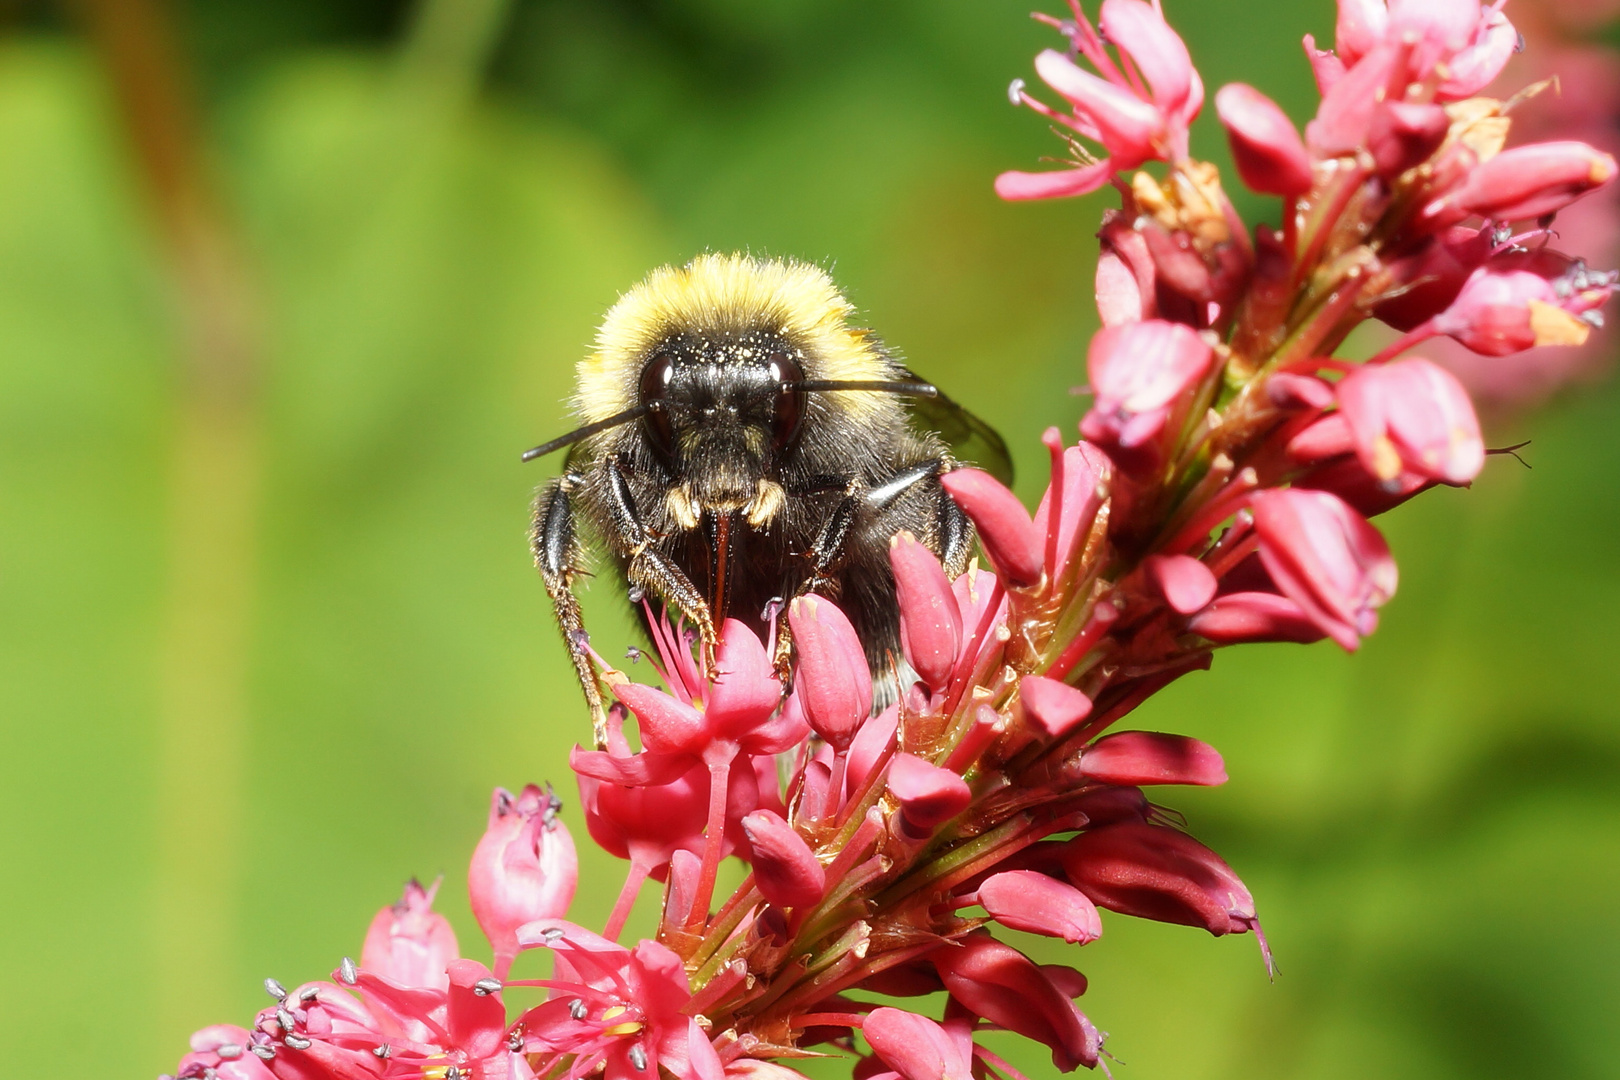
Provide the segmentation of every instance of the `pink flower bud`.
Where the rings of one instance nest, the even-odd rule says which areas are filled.
[[[1110,784],[1128,786],[1170,784],[1213,786],[1226,783],[1227,777],[1221,756],[1212,746],[1193,738],[1170,734],[1126,730],[1107,736],[1084,750],[1080,762],[1081,775]]]
[[[1265,386],[1267,398],[1277,407],[1285,409],[1324,409],[1333,403],[1333,385],[1320,378],[1278,371],[1271,373],[1266,379]]]
[[[1533,144],[1504,150],[1467,173],[1459,187],[1424,211],[1429,217],[1473,214],[1499,221],[1537,218],[1556,211],[1615,178],[1616,168],[1615,158],[1584,143],[1570,140]]]
[[[1096,272],[1095,293],[1100,319],[1104,327],[1139,321],[1157,316],[1156,269],[1144,237],[1119,210],[1105,212],[1103,226],[1098,235],[1101,246]]]
[[[980,885],[977,894],[980,904],[999,922],[1015,930],[1061,938],[1069,944],[1084,943],[1096,940],[1102,933],[1100,918],[1094,905],[1089,898],[1069,884],[1033,870],[1014,870],[993,874]]]
[[[1414,253],[1394,261],[1389,267],[1389,291],[1394,294],[1374,306],[1373,312],[1381,320],[1400,331],[1409,331],[1444,310],[1453,302],[1469,277],[1491,254],[1494,244],[1491,227],[1452,226],[1431,237]]]
[[[846,767],[846,783],[851,793],[857,792],[863,787],[882,754],[894,745],[898,728],[899,712],[897,704],[891,704],[888,708],[862,725],[851,744]]]
[[[1121,913],[1162,922],[1202,927],[1215,936],[1246,931],[1256,925],[1253,897],[1230,867],[1211,850],[1177,829],[1140,823],[1122,823],[1088,831],[1065,843],[1062,858],[1069,880],[1099,906]]]
[[[902,821],[914,836],[923,837],[964,810],[971,800],[971,791],[962,777],[950,771],[933,765],[916,756],[901,752],[894,757],[888,776],[888,791],[900,803]]]
[[[902,649],[908,661],[931,690],[939,691],[947,686],[962,643],[962,620],[952,587],[936,555],[921,544],[909,532],[901,531],[891,539],[889,557],[895,580]]]
[[[1094,1066],[1100,1049],[1099,1036],[1067,996],[1028,957],[979,930],[929,954],[954,1001],[994,1024],[1048,1045],[1054,1065],[1059,1071],[1068,1072],[1080,1065]]]
[[[1173,610],[1181,614],[1189,614],[1206,606],[1214,596],[1217,586],[1215,576],[1204,563],[1190,556],[1182,555],[1151,555],[1144,560],[1143,567],[1147,579],[1153,584]]]
[[[759,810],[742,818],[742,827],[749,843],[756,884],[767,901],[780,907],[810,906],[820,901],[826,888],[824,869],[807,843],[782,817],[768,810]]]
[[[1334,50],[1346,66],[1353,65],[1381,42],[1388,34],[1389,16],[1385,0],[1339,0],[1335,27]]]
[[[1020,698],[1026,717],[1048,738],[1057,739],[1071,731],[1091,713],[1092,700],[1081,691],[1058,680],[1038,675],[1026,675],[1020,681]]]
[[[425,890],[413,879],[407,883],[401,900],[380,910],[372,921],[363,944],[360,963],[367,970],[403,987],[444,989],[448,987],[447,965],[461,954],[453,928],[445,917],[430,910],[440,882]]]
[[[1009,588],[1027,588],[1039,583],[1042,575],[1042,546],[1030,516],[1012,492],[987,473],[977,469],[963,468],[945,474],[940,480],[947,491],[976,526],[981,546],[1002,580]]]
[[[1306,465],[1313,464],[1351,453],[1355,450],[1355,440],[1347,420],[1341,413],[1333,412],[1319,418],[1293,436],[1286,445],[1287,456],[1296,464]]]
[[[1368,147],[1378,171],[1385,176],[1395,176],[1425,161],[1439,148],[1449,129],[1451,120],[1441,105],[1387,101],[1373,112],[1368,133]]]
[[[1492,82],[1517,50],[1521,39],[1518,32],[1497,6],[1484,7],[1470,44],[1447,61],[1445,67],[1447,78],[1436,88],[1436,99],[1443,102],[1458,101],[1474,96]]]
[[[578,877],[577,855],[570,834],[558,816],[551,796],[532,783],[516,799],[505,789],[495,788],[486,832],[475,849],[467,877],[473,914],[494,948],[496,975],[503,977],[518,949],[517,928],[535,920],[563,916],[573,897]]]
[[[789,609],[789,620],[798,659],[793,687],[810,728],[839,751],[846,749],[858,725],[869,717],[873,703],[871,678],[862,645],[846,615],[830,601],[810,594],[793,600]]]
[[[1484,462],[1484,448],[1474,410],[1466,390],[1454,375],[1426,359],[1410,358],[1388,364],[1360,367],[1337,384],[1337,401],[1354,437],[1357,454],[1366,470],[1381,481],[1393,481],[1406,471],[1454,484],[1466,484],[1478,474]]]
[[[1583,345],[1590,331],[1592,316],[1585,315],[1605,302],[1616,283],[1614,274],[1589,272],[1583,265],[1549,252],[1490,260],[1471,274],[1449,307],[1429,321],[1433,330],[1451,337],[1475,352],[1495,356],[1507,355],[1538,345]]]
[[[1323,639],[1324,631],[1293,601],[1277,594],[1261,592],[1236,592],[1219,597],[1206,608],[1188,619],[1188,629],[1220,645],[1248,642],[1283,642],[1310,643]]]
[[[1046,550],[1043,558],[1048,578],[1055,586],[1068,581],[1106,493],[1112,466],[1105,454],[1095,446],[1083,442],[1065,449],[1058,429],[1050,428],[1042,437],[1051,455],[1051,480],[1032,519],[1036,532],[1043,537]]]
[[[945,1029],[933,1020],[897,1008],[879,1007],[868,1014],[861,1030],[879,1058],[904,1080],[972,1080],[971,1051],[965,1052]]]
[[[1311,162],[1302,140],[1286,114],[1272,101],[1253,87],[1240,83],[1232,83],[1221,88],[1215,99],[1217,113],[1226,129],[1235,162],[1244,183],[1257,192],[1287,197],[1306,193],[1312,186]]]
[[[1209,372],[1213,359],[1213,349],[1195,331],[1184,325],[1158,319],[1104,328],[1093,337],[1088,353],[1088,369],[1095,398],[1094,405],[1082,421],[1081,434],[1107,449],[1115,446],[1132,451],[1156,441],[1178,405],[1183,405],[1191,389]]]
[[[1376,610],[1394,594],[1397,582],[1396,565],[1382,536],[1340,498],[1326,492],[1286,489],[1257,492],[1251,499],[1262,564],[1283,593],[1301,607],[1316,625],[1345,649],[1354,651],[1362,637],[1376,628]]]
[[[1374,114],[1385,95],[1403,52],[1393,43],[1380,43],[1368,55],[1351,65],[1346,73],[1325,92],[1315,118],[1305,126],[1305,142],[1313,155],[1323,158],[1354,154],[1360,151],[1368,140]]]
[[[1335,494],[1366,519],[1386,512],[1434,485],[1436,481],[1415,473],[1404,472],[1393,480],[1381,481],[1368,472],[1355,457],[1325,463],[1294,481],[1294,488],[1326,491]]]

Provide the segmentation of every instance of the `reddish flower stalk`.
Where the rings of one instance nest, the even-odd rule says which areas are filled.
[[[1446,371],[1404,349],[1441,334],[1488,355],[1582,340],[1616,281],[1548,248],[1550,216],[1614,176],[1610,157],[1570,141],[1505,148],[1515,103],[1476,96],[1508,59],[1515,33],[1500,9],[1462,0],[1341,0],[1335,53],[1309,49],[1324,96],[1304,135],[1252,86],[1226,86],[1216,97],[1245,183],[1282,199],[1282,228],[1248,233],[1211,166],[1188,158],[1186,127],[1204,100],[1201,79],[1155,3],[1103,0],[1099,33],[1079,10],[1060,23],[1070,51],[1042,53],[1036,68],[1071,112],[1015,96],[1106,151],[1060,173],[1003,175],[997,187],[1009,199],[1075,194],[1113,182],[1125,205],[1104,219],[1096,292],[1104,324],[1086,358],[1094,400],[1075,446],[1048,431],[1052,480],[1034,515],[986,473],[958,468],[942,483],[974,523],[989,567],[950,581],[930,550],[903,532],[891,544],[906,675],[878,714],[861,643],[833,597],[801,596],[786,609],[797,651],[790,691],[750,629],[727,622],[712,660],[679,628],[660,621],[655,637],[666,691],[602,672],[616,705],[606,750],[573,753],[590,834],[630,868],[604,937],[564,920],[578,868],[554,800],[533,786],[517,798],[499,790],[468,880],[496,969],[465,959],[419,887],[377,917],[359,964],[277,998],[250,1029],[205,1028],[180,1066],[181,1077],[296,1080],[630,1077],[785,1080],[799,1074],[771,1060],[831,1047],[868,1055],[856,1075],[924,1080],[1017,1075],[975,1040],[981,1030],[1010,1029],[1046,1046],[1058,1070],[1098,1065],[1102,1037],[1074,1002],[1087,983],[1072,967],[1037,965],[994,935],[1000,926],[1086,944],[1103,932],[1097,908],[1227,934],[1260,930],[1253,897],[1233,869],[1146,798],[1144,786],[1225,782],[1216,750],[1185,736],[1108,730],[1144,700],[1232,643],[1329,639],[1355,650],[1397,588],[1394,557],[1368,518],[1436,484],[1467,486],[1486,455],[1468,392]],[[618,944],[626,913],[647,879],[664,883],[663,917],[654,940]],[[1406,336],[1365,366],[1331,354],[1366,318],[1383,319]],[[539,947],[555,957],[550,979],[502,982],[515,953]],[[716,868],[730,854],[753,867],[742,887],[716,903]],[[946,992],[939,1020],[868,999]],[[500,997],[508,984],[545,987],[545,1002],[509,1017]],[[633,753],[623,727],[633,717],[642,749]],[[1128,170],[1165,161],[1163,176]]]

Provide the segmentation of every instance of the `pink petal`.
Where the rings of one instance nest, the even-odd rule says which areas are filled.
[[[1130,786],[1173,784],[1212,786],[1226,783],[1227,777],[1221,755],[1207,743],[1186,736],[1138,731],[1126,731],[1109,735],[1084,750],[1080,763],[1080,772],[1089,778],[1111,784]]]
[[[1061,938],[1071,945],[1095,940],[1101,935],[1102,927],[1095,905],[1082,893],[1069,884],[1033,870],[1013,870],[992,875],[981,884],[977,893],[981,905],[999,922],[1013,929]]]
[[[1026,675],[1020,681],[1020,698],[1026,715],[1048,738],[1057,739],[1068,733],[1090,714],[1093,702],[1083,692],[1058,680],[1036,675]]]

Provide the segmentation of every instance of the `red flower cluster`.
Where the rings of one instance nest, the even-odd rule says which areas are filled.
[[[1187,125],[1203,103],[1203,82],[1155,3],[1104,0],[1098,31],[1079,10],[1058,26],[1071,49],[1041,53],[1035,67],[1071,110],[1060,114],[1015,87],[1015,97],[1104,149],[1055,174],[1005,173],[997,187],[1009,199],[1075,194],[1113,183],[1125,205],[1105,218],[1095,292],[1104,325],[1086,357],[1093,401],[1075,446],[1048,430],[1052,479],[1034,515],[987,473],[959,468],[942,482],[974,523],[989,566],[950,580],[931,551],[905,532],[891,540],[902,644],[892,695],[876,696],[861,641],[833,597],[799,596],[784,611],[796,649],[790,690],[749,628],[726,622],[712,656],[666,620],[654,632],[661,691],[601,664],[613,697],[606,749],[573,753],[589,833],[630,869],[603,936],[564,920],[578,873],[572,844],[548,792],[497,793],[468,877],[474,912],[492,947],[493,970],[459,955],[454,935],[417,886],[375,920],[358,964],[291,992],[267,982],[276,1001],[248,1028],[199,1031],[179,1076],[244,1080],[432,1080],[672,1076],[685,1080],[787,1080],[800,1074],[771,1060],[826,1049],[860,1055],[856,1076],[925,1080],[1018,1076],[978,1035],[1012,1030],[1045,1046],[1059,1071],[1098,1065],[1103,1037],[1076,1005],[1087,979],[1069,965],[1040,965],[994,935],[999,926],[1084,945],[1103,933],[1098,908],[1224,934],[1260,931],[1253,898],[1231,867],[1147,799],[1144,787],[1224,783],[1221,756],[1191,737],[1110,729],[1148,697],[1234,642],[1331,640],[1354,650],[1397,589],[1396,563],[1369,518],[1436,484],[1467,486],[1487,457],[1468,392],[1444,369],[1404,350],[1439,335],[1489,355],[1582,340],[1616,281],[1548,248],[1551,214],[1614,176],[1613,160],[1577,142],[1505,147],[1515,103],[1476,96],[1506,62],[1517,37],[1500,8],[1454,0],[1341,0],[1335,52],[1308,48],[1324,97],[1304,134],[1254,88],[1232,84],[1215,95],[1244,182],[1283,201],[1282,228],[1248,232],[1211,166],[1188,158]],[[1405,337],[1365,365],[1332,354],[1365,318],[1382,319]],[[648,879],[664,884],[656,939],[617,944],[631,906]],[[554,957],[549,979],[506,981],[514,956],[539,947]],[[947,1000],[939,1020],[873,1000],[939,993]],[[514,984],[547,989],[545,1002],[509,1018],[501,994]],[[717,869],[733,855],[752,873],[716,904]],[[1166,161],[1163,179],[1130,169]]]

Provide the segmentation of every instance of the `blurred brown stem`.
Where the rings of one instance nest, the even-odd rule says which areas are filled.
[[[262,451],[258,399],[261,356],[253,292],[237,234],[208,166],[202,133],[170,14],[163,0],[79,0],[76,6],[101,61],[152,221],[175,312],[180,354],[169,483],[168,541],[169,575],[159,652],[157,752],[154,1027],[168,1038],[213,1021],[222,1001],[231,1000],[238,929],[235,923],[240,871],[242,782],[248,719],[248,679]]]

